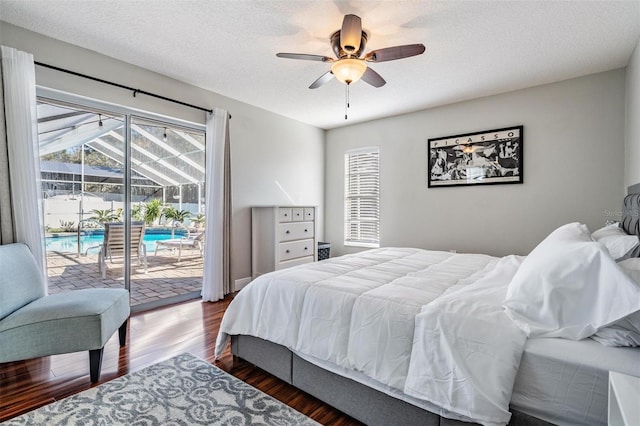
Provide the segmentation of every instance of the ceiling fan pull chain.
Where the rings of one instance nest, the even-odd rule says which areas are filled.
[[[348,110],[350,107],[350,93],[349,89],[350,87],[350,83],[348,82],[346,83],[345,96],[345,120],[349,119],[348,118]]]
[[[349,119],[348,118],[349,99],[349,86],[350,85],[346,84],[345,93],[345,120]]]

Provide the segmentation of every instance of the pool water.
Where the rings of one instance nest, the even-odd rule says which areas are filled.
[[[45,243],[46,251],[66,252],[77,253],[77,245],[78,241],[77,236],[60,236],[56,237],[49,237],[45,238]],[[103,232],[87,235],[80,236],[80,251],[83,255],[88,249],[90,254],[97,254],[100,246],[104,239]],[[166,240],[172,238],[170,231],[169,233],[145,233],[143,241],[146,246],[147,253],[154,253],[156,245],[155,242],[161,240]],[[173,238],[179,238],[183,235],[177,231]]]

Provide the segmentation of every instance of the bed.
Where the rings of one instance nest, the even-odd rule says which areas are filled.
[[[640,287],[612,259],[602,244],[579,242],[570,246],[579,250],[579,256],[601,256],[588,263],[602,265],[603,271],[586,270],[585,282],[603,273],[607,280],[620,281],[620,290],[611,301],[602,292],[583,302],[595,306],[616,306],[615,313],[601,308],[581,327],[552,324],[534,316],[546,310],[549,301],[526,292],[548,284],[533,282],[540,278],[535,261],[553,254],[549,236],[527,258],[519,256],[494,257],[480,254],[458,254],[407,248],[381,248],[279,271],[259,277],[238,294],[225,313],[215,349],[220,354],[230,337],[233,353],[365,423],[373,425],[403,424],[438,425],[476,422],[487,425],[502,424],[606,424],[608,377],[609,369],[640,377],[640,349],[636,347],[608,347],[586,336],[626,319],[640,308]],[[639,235],[639,190],[625,198],[621,226],[625,234]],[[585,232],[577,223],[551,234],[557,239]],[[584,317],[580,306],[563,310],[562,316]],[[523,294],[531,303],[520,304]],[[528,268],[536,276],[525,275]]]

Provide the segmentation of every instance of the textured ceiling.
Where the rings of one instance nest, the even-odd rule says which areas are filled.
[[[640,36],[640,1],[330,1],[158,0],[151,1],[99,0],[0,0],[0,19],[8,22],[169,76],[177,79],[321,128],[329,128],[547,83],[625,66]],[[424,43],[427,52],[420,56],[370,66],[387,80],[386,86],[376,89],[361,81],[351,86],[351,107],[348,121],[344,120],[344,86],[334,80],[314,91],[307,88],[314,80],[329,69],[329,64],[276,58],[276,52],[293,52],[332,56],[328,37],[341,26],[343,15],[350,13],[360,16],[369,37],[366,51],[403,44]]]

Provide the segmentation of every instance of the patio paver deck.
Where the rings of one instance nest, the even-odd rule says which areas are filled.
[[[156,256],[152,253],[147,255],[148,265],[147,272],[133,260],[131,271],[131,306],[155,302],[165,298],[177,296],[198,291],[202,289],[203,261],[198,251],[191,251],[183,252],[181,262],[177,263],[177,255],[168,250],[163,250]],[[114,259],[114,263],[107,261],[107,278],[103,280],[98,269],[98,255],[90,255],[78,257],[71,253],[47,252],[48,284],[50,294],[85,288],[123,288],[124,283],[122,259]]]

